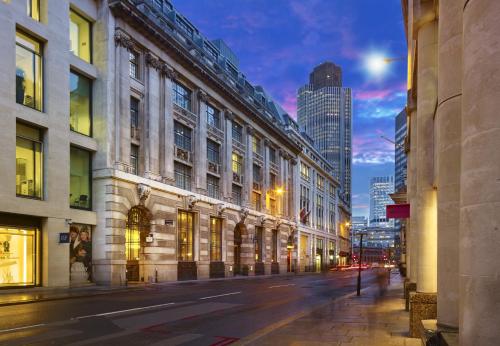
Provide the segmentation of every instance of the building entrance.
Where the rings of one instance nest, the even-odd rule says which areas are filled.
[[[139,206],[135,206],[129,211],[126,232],[126,241],[125,246],[127,263],[126,266],[126,277],[127,281],[141,281],[139,263],[142,246],[140,245],[145,241],[145,237],[150,233],[150,222],[149,213],[146,208]]]

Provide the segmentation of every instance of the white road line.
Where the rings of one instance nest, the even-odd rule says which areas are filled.
[[[151,309],[168,306],[175,304],[176,303],[170,302],[172,303],[169,303],[154,305],[136,308],[129,309],[110,312],[97,314],[83,316],[77,317],[72,318],[72,320],[77,319],[83,319],[93,317],[100,317],[118,314],[135,311],[145,310],[147,309]]]
[[[228,293],[219,295],[211,296],[199,298],[199,300],[202,300],[214,298],[225,296],[240,294],[242,293],[240,292],[231,292],[233,293]]]
[[[0,330],[0,334],[5,332],[9,332],[21,330],[38,327],[47,325],[44,323],[40,324],[38,324],[26,326],[13,328],[9,329],[6,329]]]
[[[277,285],[268,287],[269,289],[273,288],[286,287],[290,286],[294,286],[297,284],[287,284],[285,285]]]

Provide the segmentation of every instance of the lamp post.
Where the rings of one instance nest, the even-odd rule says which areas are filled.
[[[361,232],[359,233],[360,237],[360,246],[359,263],[358,270],[357,289],[357,296],[360,296],[361,284],[361,271],[362,263],[363,245],[363,237],[365,233],[363,232]]]

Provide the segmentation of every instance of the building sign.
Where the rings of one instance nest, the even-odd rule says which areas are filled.
[[[410,204],[397,204],[393,205],[386,205],[386,217],[389,219],[402,219],[409,218],[410,216]]]
[[[70,238],[69,233],[65,232],[67,233],[59,233],[59,243],[61,244],[65,243],[69,243],[70,242]]]
[[[70,273],[70,281],[72,284],[85,283],[92,280],[92,254],[91,231],[91,225],[73,224],[70,226],[69,239],[69,251]]]

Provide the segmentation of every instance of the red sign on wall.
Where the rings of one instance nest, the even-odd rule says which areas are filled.
[[[389,219],[402,219],[409,218],[410,216],[410,204],[397,204],[393,205],[386,205],[386,217]]]

